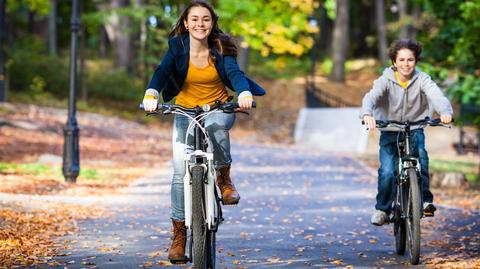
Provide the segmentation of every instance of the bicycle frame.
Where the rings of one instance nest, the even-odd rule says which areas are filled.
[[[204,105],[203,107],[187,108],[177,105],[165,104],[158,104],[156,110],[148,114],[158,114],[158,110],[164,114],[176,114],[184,116],[190,120],[186,133],[184,145],[185,145],[185,153],[184,157],[185,173],[183,180],[184,192],[184,202],[185,224],[186,228],[191,232],[189,247],[189,251],[190,255],[186,257],[186,261],[194,262],[194,268],[204,268],[205,265],[211,268],[215,268],[215,252],[216,245],[215,240],[219,225],[223,222],[221,200],[217,191],[216,184],[216,172],[214,168],[214,157],[208,146],[210,141],[204,125],[205,118],[213,113],[236,113],[235,109],[239,107],[238,103],[233,103],[216,101],[213,108],[208,105]],[[188,143],[193,134],[193,143]],[[139,105],[142,110],[144,105]],[[254,102],[251,106],[255,107]]]
[[[397,145],[399,154],[398,159],[398,178],[397,185],[400,186],[396,189],[401,193],[399,193],[400,201],[401,205],[405,205],[407,201],[403,201],[403,193],[404,189],[403,186],[410,183],[409,180],[410,180],[407,174],[408,169],[414,168],[417,174],[420,175],[421,168],[419,158],[412,156],[410,147],[411,145],[410,139],[411,135],[410,131],[410,126],[407,122],[407,124],[404,131],[405,135],[405,140],[401,142],[397,141]],[[401,218],[404,219],[407,217],[403,214],[407,213],[402,210],[402,214]],[[421,192],[422,190],[422,186],[421,182],[418,182]],[[422,177],[417,177],[420,179],[422,180]]]
[[[217,230],[219,224],[222,218],[221,207],[218,201],[217,197],[215,184],[216,174],[213,163],[213,153],[207,151],[208,134],[204,128],[203,123],[203,119],[212,113],[218,112],[216,110],[207,112],[199,113],[192,117],[188,113],[180,112],[174,112],[188,117],[192,120],[187,129],[187,134],[185,142],[186,146],[189,132],[193,129],[195,145],[194,146],[194,151],[190,153],[188,148],[185,149],[185,155],[184,160],[185,164],[184,189],[185,224],[188,229],[191,229],[192,225],[192,182],[191,171],[194,166],[202,166],[206,172],[204,179],[204,184],[206,187],[204,190],[204,195],[206,203],[205,206],[206,212],[204,212],[208,230]]]

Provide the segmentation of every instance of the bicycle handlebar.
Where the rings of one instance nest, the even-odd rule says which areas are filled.
[[[191,112],[195,113],[206,112],[212,111],[218,109],[222,110],[226,112],[235,112],[234,110],[238,108],[240,108],[238,103],[236,102],[227,102],[223,103],[219,102],[216,102],[213,106],[207,105],[202,106],[204,107],[187,108],[179,105],[171,104],[158,103],[157,108],[154,112],[158,111],[167,112],[171,112],[176,110],[180,110],[186,112]],[[139,106],[139,109],[145,110],[142,102]],[[252,107],[256,108],[256,103],[255,100],[252,104]]]
[[[376,127],[379,128],[385,128],[391,126],[402,128],[410,126],[417,126],[421,125],[438,126],[446,127],[450,128],[451,126],[447,124],[441,123],[441,119],[437,118],[435,119],[431,119],[428,117],[424,118],[426,119],[415,121],[404,121],[388,120],[384,121],[380,120],[376,120]],[[362,119],[362,125],[366,124],[365,123]],[[451,122],[455,122],[454,121],[453,117]]]

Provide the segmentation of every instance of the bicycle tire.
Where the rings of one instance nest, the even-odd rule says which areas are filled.
[[[206,253],[205,248],[207,231],[206,226],[205,216],[204,201],[204,186],[203,182],[204,178],[204,168],[201,166],[194,166],[192,169],[192,219],[193,241],[193,268],[198,269],[206,269],[206,263],[205,259]]]
[[[417,265],[419,263],[421,234],[420,228],[421,208],[421,196],[419,182],[416,170],[410,167],[407,172],[409,179],[409,186],[410,184],[409,193],[410,195],[408,213],[407,217],[408,229],[408,235],[410,263],[413,265]]]
[[[209,268],[214,269],[216,265],[216,233],[213,231],[207,231],[206,246],[206,267]]]
[[[395,243],[396,251],[397,255],[403,255],[405,254],[407,235],[405,219],[401,217],[404,211],[401,203],[402,199],[401,195],[403,195],[403,201],[406,201],[408,194],[408,187],[404,185],[400,185],[400,187],[397,187],[397,191],[394,208],[394,225],[393,230],[394,228]],[[399,189],[403,186],[403,190]]]

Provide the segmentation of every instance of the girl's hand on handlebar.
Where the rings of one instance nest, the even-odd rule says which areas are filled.
[[[451,123],[452,119],[451,115],[441,115],[440,118],[441,122],[445,124],[447,124]]]
[[[143,101],[144,110],[148,112],[152,112],[156,110],[158,105],[158,100],[155,98],[144,98]]]
[[[239,96],[238,100],[239,108],[248,110],[252,108],[253,100],[253,98],[250,92],[242,92]]]
[[[371,130],[375,130],[376,128],[376,121],[374,117],[367,115],[366,114],[363,118],[364,124],[365,122],[366,129],[370,131]]]

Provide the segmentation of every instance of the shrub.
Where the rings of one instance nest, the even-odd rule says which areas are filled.
[[[88,91],[89,98],[98,99],[107,99],[119,101],[128,101],[142,98],[145,89],[141,80],[130,75],[123,71],[110,71],[106,73],[101,71],[92,71],[87,73],[87,82],[86,86]]]
[[[45,49],[42,41],[36,38],[30,37],[16,43],[15,48],[11,52],[11,58],[7,65],[7,70],[9,78],[9,86],[12,92],[20,92],[32,94],[32,96],[48,92],[58,98],[62,98],[68,95],[69,89],[68,64],[66,60],[56,57],[45,55]]]

